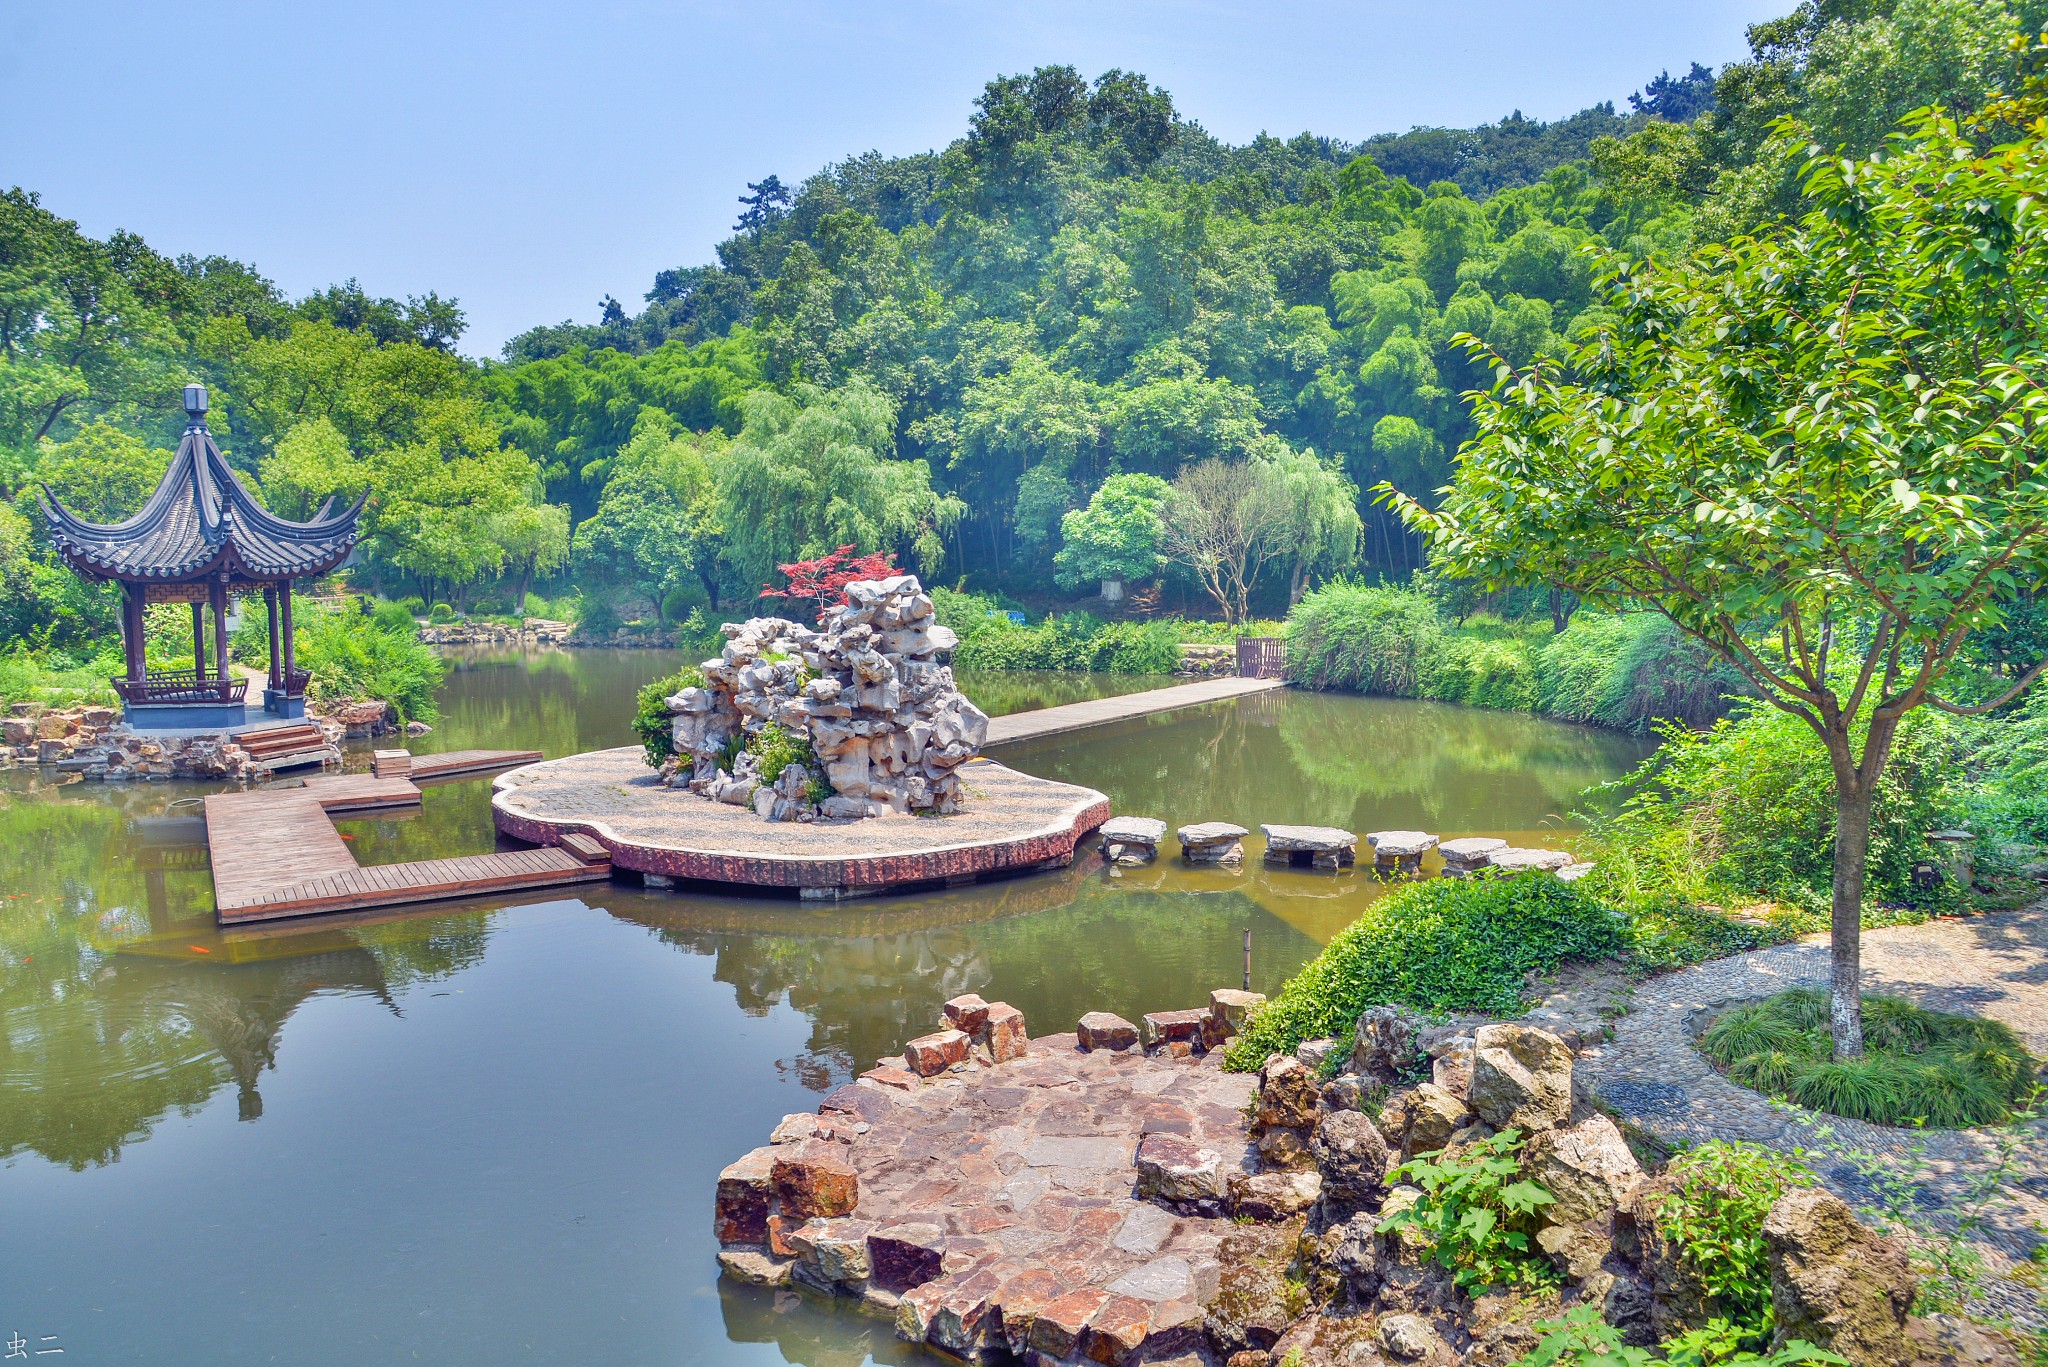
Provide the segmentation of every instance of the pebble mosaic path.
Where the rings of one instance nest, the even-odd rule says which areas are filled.
[[[1621,1118],[1666,1144],[1695,1144],[1708,1139],[1747,1140],[1779,1149],[1801,1148],[1821,1178],[1856,1205],[1881,1205],[1879,1186],[1899,1184],[1930,1223],[1950,1222],[1974,1180],[1997,1161],[1995,1136],[1987,1131],[1917,1131],[1876,1126],[1777,1104],[1720,1076],[1693,1045],[1699,1030],[1728,1007],[1794,988],[1827,985],[1830,950],[1824,936],[1702,964],[1651,981],[1635,991],[1629,1014],[1614,1022],[1612,1038],[1581,1053],[1576,1074]],[[2021,910],[1865,932],[1862,950],[1865,991],[1902,997],[1934,1010],[1988,1017],[2012,1026],[2032,1053],[2048,1058],[2048,901]],[[2048,1220],[2048,1121],[2037,1121],[2022,1130],[2015,1174],[1990,1208],[1983,1242],[1994,1266],[2024,1258],[2043,1238],[2036,1226]]]

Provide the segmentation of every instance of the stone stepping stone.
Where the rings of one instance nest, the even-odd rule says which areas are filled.
[[[1486,866],[1488,858],[1495,852],[1509,848],[1507,840],[1490,837],[1464,837],[1442,842],[1437,847],[1444,863],[1443,874],[1448,877],[1463,877]]]
[[[1113,817],[1099,828],[1104,858],[1114,865],[1138,865],[1151,862],[1157,857],[1157,847],[1164,838],[1167,827],[1163,820],[1141,817]]]
[[[1530,871],[1557,871],[1576,863],[1575,856],[1565,852],[1511,847],[1491,853],[1487,866],[1505,875]]]
[[[1177,838],[1181,846],[1183,860],[1188,864],[1237,867],[1242,861],[1242,839],[1248,833],[1245,828],[1231,823],[1218,821],[1192,824],[1178,829]]]
[[[1354,865],[1358,838],[1355,833],[1332,827],[1280,824],[1263,824],[1260,828],[1266,839],[1264,863],[1278,867],[1306,867],[1329,871]]]
[[[1422,858],[1430,850],[1438,846],[1438,838],[1433,834],[1417,831],[1383,831],[1368,834],[1367,838],[1374,850],[1376,871],[1383,875],[1411,876],[1419,872]]]

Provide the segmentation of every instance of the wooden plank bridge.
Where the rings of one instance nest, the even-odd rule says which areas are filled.
[[[310,778],[301,786],[216,794],[203,799],[218,921],[224,925],[512,891],[608,878],[609,854],[596,841],[565,841],[562,845],[385,865],[360,866],[332,823],[333,814],[373,812],[413,806],[421,801],[420,789],[407,777],[354,774]],[[468,751],[434,759],[460,759],[460,764],[432,771],[442,777],[501,768],[539,758],[536,753]]]

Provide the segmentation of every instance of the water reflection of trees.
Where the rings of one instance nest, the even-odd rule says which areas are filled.
[[[395,992],[413,982],[444,976],[477,959],[483,951],[486,913],[471,913],[420,924],[253,939],[224,937],[214,929],[210,881],[196,819],[161,816],[172,790],[100,789],[77,801],[45,790],[0,798],[0,1040],[0,1157],[28,1151],[75,1169],[110,1162],[172,1112],[189,1115],[232,1084],[243,1120],[262,1115],[261,1074],[275,1065],[282,1027],[299,1005],[315,995],[365,995],[392,1005]]]
[[[613,897],[611,914],[649,927],[668,942],[715,958],[714,977],[732,987],[740,1008],[759,1015],[779,1005],[803,1012],[812,1027],[803,1052],[782,1065],[807,1085],[822,1090],[931,1029],[941,1002],[965,991],[1000,997],[1024,1010],[1034,1034],[1070,1029],[1081,1013],[1102,1009],[1135,1013],[1203,1004],[1210,989],[1240,982],[1243,929],[1254,928],[1254,981],[1271,988],[1316,950],[1315,942],[1260,908],[1240,891],[1127,890],[1090,867],[1029,877],[884,902],[857,902],[816,912],[770,901],[672,896]]]

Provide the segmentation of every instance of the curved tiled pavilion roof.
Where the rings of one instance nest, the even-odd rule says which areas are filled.
[[[128,520],[112,525],[93,524],[68,511],[44,485],[39,494],[52,540],[63,559],[82,576],[147,584],[188,582],[224,573],[232,580],[273,582],[325,573],[343,561],[355,543],[362,500],[342,513],[330,515],[332,499],[308,522],[292,522],[267,512],[241,482],[203,423],[203,394],[163,479],[143,508]]]

